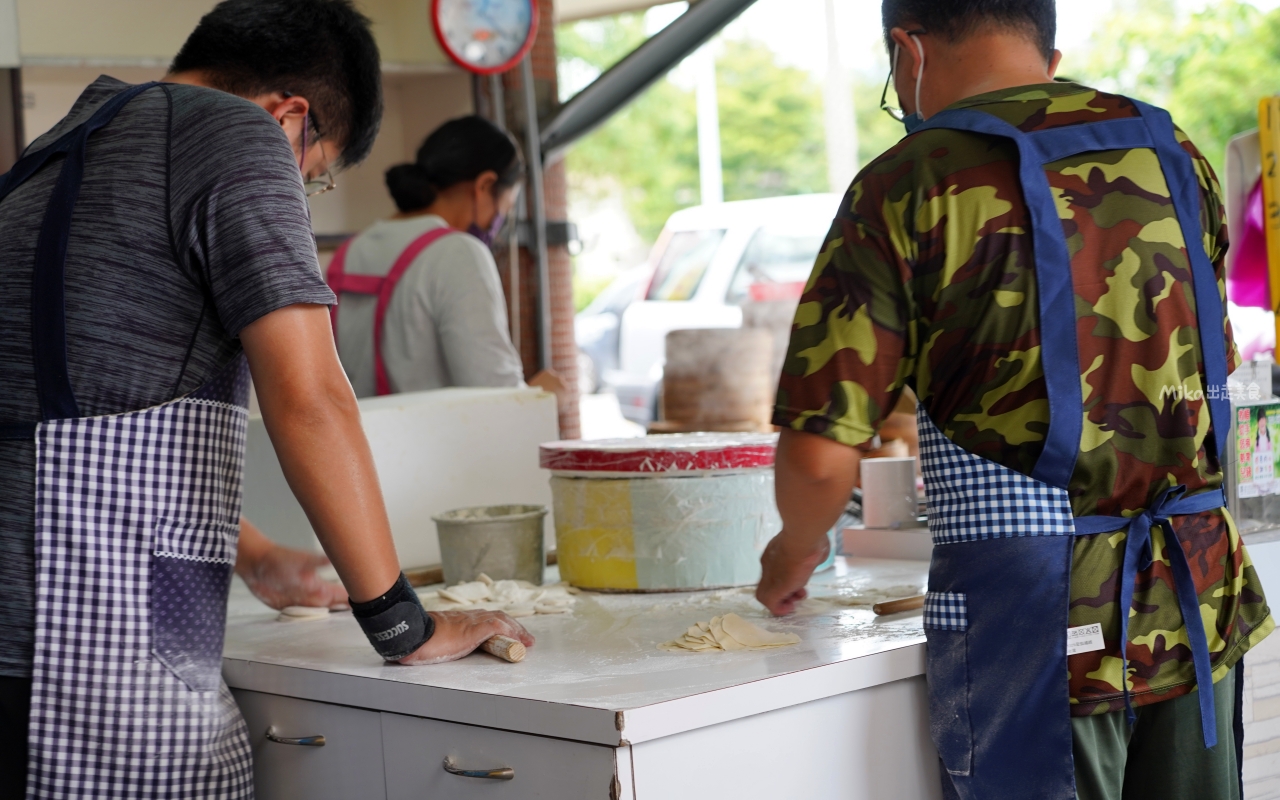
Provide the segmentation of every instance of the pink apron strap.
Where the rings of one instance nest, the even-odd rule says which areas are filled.
[[[325,278],[327,284],[335,296],[335,303],[330,309],[332,326],[334,335],[335,347],[337,343],[338,302],[342,293],[346,288],[345,258],[353,239],[348,239],[339,248],[331,260]]]
[[[458,232],[448,226],[431,230],[415,240],[403,251],[381,283],[375,314],[374,330],[375,370],[376,394],[380,396],[391,394],[391,387],[383,356],[383,331],[386,314],[394,292],[397,285],[419,254],[433,243],[446,236]]]
[[[348,240],[339,248],[332,260],[326,276],[326,282],[331,290],[337,295],[344,293],[351,293],[378,296],[386,279],[380,276],[362,275],[350,275],[345,272],[345,258],[352,240]],[[336,304],[330,309],[336,343],[337,331],[337,318],[338,308]]]
[[[386,313],[397,285],[419,254],[437,240],[456,231],[448,227],[432,229],[416,239],[403,251],[385,277],[366,275],[348,275],[345,271],[345,259],[352,240],[345,242],[334,255],[326,276],[327,285],[339,298],[342,293],[351,293],[377,296],[378,300],[375,312],[374,329],[375,374],[376,394],[380,396],[391,394],[391,387],[382,352],[382,335]],[[330,309],[336,346],[338,304]]]

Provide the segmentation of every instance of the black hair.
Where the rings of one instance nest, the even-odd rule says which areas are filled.
[[[342,148],[340,166],[357,164],[369,154],[379,129],[383,109],[380,56],[368,19],[357,10],[350,0],[223,0],[204,16],[175,57],[170,72],[202,72],[212,87],[247,98],[274,92],[285,92],[305,98],[310,104],[314,130]]]
[[[1024,31],[1037,45],[1047,61],[1051,59],[1055,48],[1056,30],[1056,15],[1055,0],[882,0],[882,19],[886,44],[892,57],[894,44],[888,32],[895,27],[919,26],[933,35],[938,35],[950,41],[960,41],[985,25],[993,25]]]
[[[485,171],[494,171],[498,177],[493,189],[495,195],[519,183],[523,176],[524,165],[519,148],[510,135],[483,117],[473,115],[450,120],[429,135],[419,149],[414,163],[394,166],[388,170],[385,177],[387,186],[399,210],[406,213],[422,210],[433,204],[440,193],[457,184],[474,180]]]

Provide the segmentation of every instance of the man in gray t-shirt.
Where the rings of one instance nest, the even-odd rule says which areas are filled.
[[[354,396],[335,354],[326,307],[334,301],[319,271],[306,195],[332,185],[332,170],[363,160],[372,146],[381,116],[379,57],[367,23],[348,0],[226,0],[206,16],[176,59],[168,81],[135,97],[88,141],[83,180],[71,219],[64,278],[68,376],[83,418],[146,410],[194,392],[244,352],[256,383],[265,421],[287,476],[345,584],[358,617],[364,607],[385,617],[383,601],[403,582]],[[26,768],[26,725],[36,628],[36,442],[0,436],[0,795],[20,797]],[[0,425],[15,429],[41,421],[32,354],[32,283],[37,243],[63,159],[57,156],[0,202]],[[441,661],[465,655],[496,632],[533,640],[503,615],[430,617],[401,603],[395,608],[423,616],[426,634],[405,660]],[[275,582],[277,599],[313,589],[315,558],[285,551],[246,529],[235,568],[251,582]],[[105,75],[86,88],[66,118],[27,149],[35,153],[82,123],[127,86]],[[144,735],[135,743],[139,755],[162,753]]]
[[[328,305],[333,299],[319,272],[299,167],[280,125],[262,108],[242,98],[208,88],[170,84],[140,95],[90,141],[85,182],[76,209],[65,274],[70,376],[84,416],[95,416],[151,407],[190,392],[205,383],[239,351],[238,334],[248,324],[273,311],[297,303]],[[0,399],[0,419],[34,421],[39,418],[30,336],[31,268],[41,221],[58,169],[45,169],[0,205]],[[28,677],[34,632],[34,442],[20,441],[0,446],[0,675]],[[80,122],[126,85],[104,76],[86,89],[66,118],[31,146],[37,150]]]

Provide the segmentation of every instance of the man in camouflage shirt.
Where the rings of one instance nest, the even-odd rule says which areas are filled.
[[[946,438],[964,450],[1029,476],[1042,450],[1049,417],[1040,336],[1030,219],[1019,182],[1017,150],[1009,140],[937,128],[908,136],[865,168],[845,196],[798,308],[774,419],[783,429],[777,465],[778,502],[785,526],[766,551],[758,598],[775,613],[789,613],[825,552],[825,531],[834,523],[857,479],[860,454],[908,387]],[[1074,515],[1129,516],[1148,508],[1163,489],[1182,484],[1192,494],[1222,485],[1222,467],[1205,452],[1209,420],[1189,261],[1164,175],[1152,149],[1089,152],[1045,167],[1071,254],[1085,425],[1068,491]],[[1221,745],[1206,751],[1200,741],[1192,657],[1160,528],[1152,529],[1153,563],[1137,577],[1129,626],[1129,688],[1139,721],[1131,733],[1124,719],[1118,600],[1126,531],[1077,537],[1071,569],[1069,627],[1101,623],[1106,647],[1067,658],[1078,798],[1238,798],[1238,766],[1231,737],[1236,663],[1275,626],[1233,519],[1223,510],[1173,518],[1190,561],[1211,654]],[[1060,54],[1053,50],[1053,0],[884,0],[884,23],[904,111],[927,118],[947,108],[977,108],[1027,132],[1140,115],[1126,98],[1051,79]],[[1217,178],[1195,146],[1179,131],[1179,143],[1195,159],[1206,248],[1221,284],[1227,237]],[[1223,322],[1230,371],[1239,361],[1227,321]]]

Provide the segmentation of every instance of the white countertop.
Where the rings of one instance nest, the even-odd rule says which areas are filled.
[[[919,611],[877,619],[868,605],[810,602],[791,618],[773,619],[753,598],[751,589],[712,592],[632,595],[582,594],[572,614],[521,619],[537,640],[524,662],[512,665],[480,653],[453,663],[418,668],[381,663],[348,613],[335,613],[318,622],[282,623],[237,580],[233,587],[224,658],[224,676],[230,687],[609,745],[639,742],[922,674],[924,638]],[[731,611],[771,629],[798,633],[801,644],[768,652],[672,653],[657,650],[657,644],[678,637],[689,625]],[[814,577],[809,593],[816,598],[843,598],[898,586],[923,587],[928,565],[923,562],[841,558],[836,567]]]

